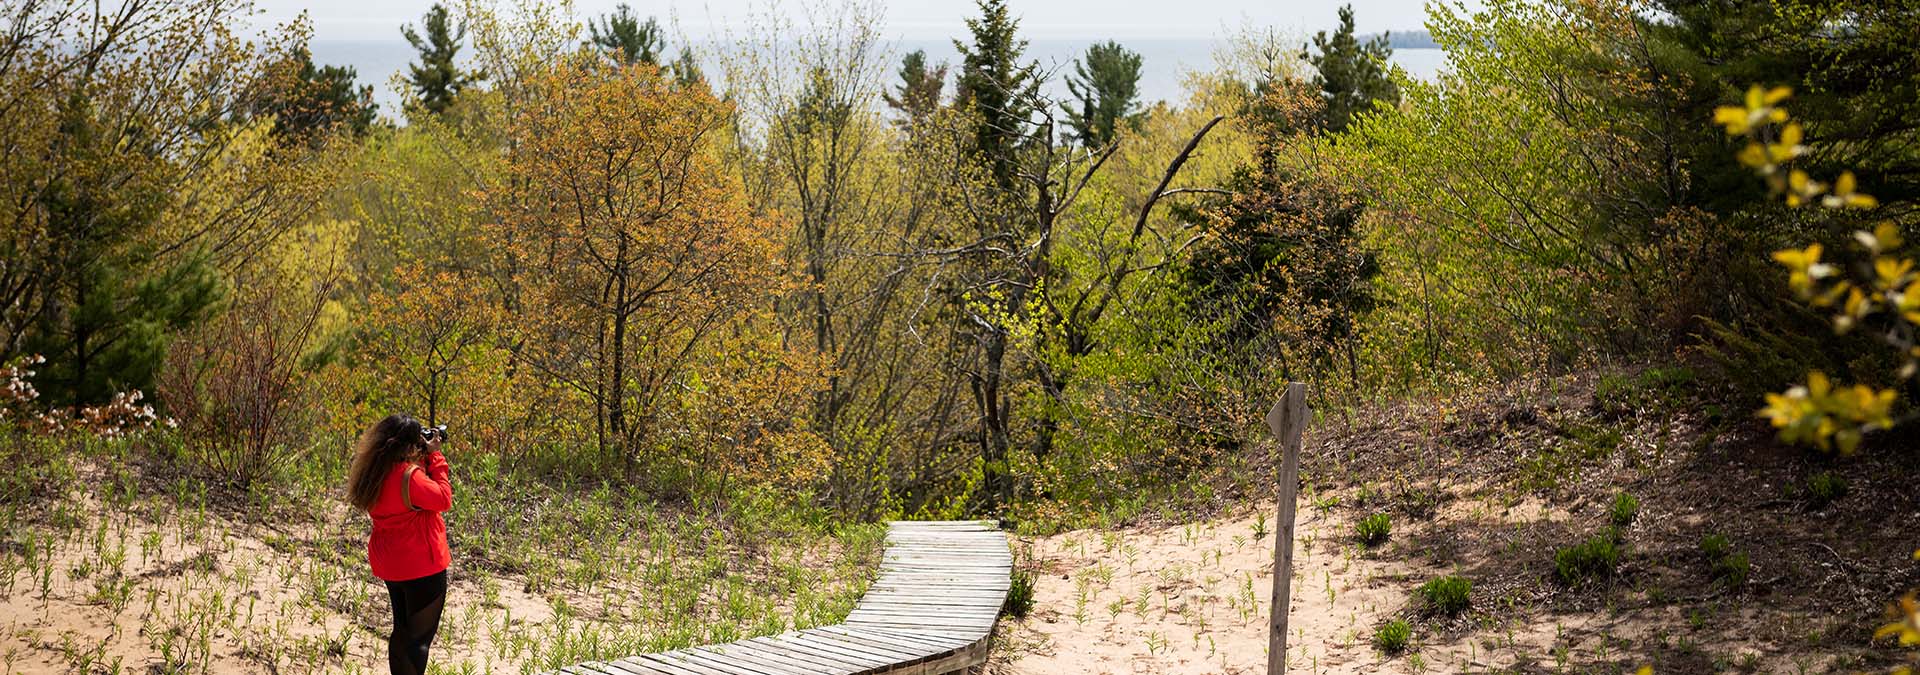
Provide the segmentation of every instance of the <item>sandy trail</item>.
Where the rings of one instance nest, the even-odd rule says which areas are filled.
[[[1378,547],[1361,546],[1353,532],[1354,508],[1315,508],[1308,497],[1300,506],[1290,618],[1289,673],[1629,672],[1676,650],[1699,658],[1661,664],[1660,672],[1825,672],[1848,664],[1822,645],[1805,641],[1810,630],[1843,634],[1859,627],[1827,624],[1838,619],[1786,615],[1722,596],[1701,607],[1721,608],[1720,620],[1703,626],[1701,610],[1597,600],[1581,611],[1534,603],[1539,585],[1497,592],[1475,584],[1473,611],[1454,619],[1423,614],[1413,589],[1435,576],[1497,567],[1528,576],[1537,553],[1519,553],[1530,532],[1563,528],[1579,517],[1531,498],[1509,503],[1463,499],[1445,505],[1429,520],[1395,517],[1393,538]],[[1024,620],[1003,619],[988,672],[1001,675],[1266,673],[1273,538],[1269,503],[1244,515],[1192,524],[1105,531],[1083,530],[1021,541],[1043,573],[1037,582],[1035,610]],[[1480,545],[1452,562],[1438,564],[1425,546],[1465,523],[1504,534],[1514,547]],[[1395,617],[1411,620],[1414,638],[1405,652],[1387,657],[1372,645],[1376,628]],[[1626,588],[1627,597],[1647,597],[1642,591]]]
[[[1003,656],[992,670],[999,673],[1265,673],[1274,538],[1271,517],[1252,516],[1159,529],[1102,532],[1082,530],[1026,542],[1044,574],[1037,586],[1035,613],[1005,630]],[[1393,579],[1414,572],[1406,565],[1373,559],[1366,550],[1352,545],[1343,524],[1321,511],[1306,508],[1300,516],[1288,651],[1303,672],[1334,673],[1380,672],[1384,665],[1369,643],[1375,624],[1406,601]]]

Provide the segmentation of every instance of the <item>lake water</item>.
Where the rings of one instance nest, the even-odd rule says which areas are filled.
[[[399,85],[391,79],[404,73],[417,56],[411,45],[400,39],[388,40],[314,40],[311,47],[315,61],[323,65],[343,65],[355,67],[360,83],[375,86],[375,99],[383,116],[399,118]],[[1211,68],[1216,41],[1183,39],[1179,40],[1129,40],[1124,45],[1142,55],[1141,98],[1143,102],[1183,99],[1182,82],[1186,73]],[[1060,78],[1072,70],[1072,64],[1094,40],[1032,40],[1025,54],[1056,74],[1048,89],[1058,97],[1067,94]],[[1445,65],[1445,53],[1436,49],[1397,49],[1391,60],[1417,78],[1432,79]],[[960,57],[950,41],[904,40],[893,44],[894,58],[917,49],[926,49],[930,61],[957,64]]]

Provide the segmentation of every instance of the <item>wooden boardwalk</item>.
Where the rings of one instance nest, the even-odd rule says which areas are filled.
[[[888,544],[880,574],[844,623],[734,642],[576,665],[557,671],[571,675],[848,675],[874,673],[929,675],[954,672],[985,662],[989,637],[1010,585],[1011,557],[1005,535],[983,521],[897,521],[889,524]]]

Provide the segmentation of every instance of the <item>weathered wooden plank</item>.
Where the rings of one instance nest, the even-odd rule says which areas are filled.
[[[784,669],[766,667],[749,661],[707,653],[696,647],[669,652],[662,656],[674,656],[684,659],[686,663],[701,666],[717,672],[728,673],[732,675],[786,675],[791,672]]]
[[[692,661],[677,652],[669,652],[660,654],[644,654],[637,657],[653,664],[657,664],[674,672],[686,675],[734,675],[728,671],[715,669]]]
[[[832,632],[888,644],[895,644],[909,649],[929,650],[933,653],[943,653],[967,644],[967,641],[953,638],[933,638],[905,632],[896,632],[879,627],[857,628],[843,624],[823,629]]]
[[[697,670],[687,667],[683,667],[663,662],[654,655],[648,654],[625,658],[617,662],[623,665],[647,668],[671,675],[704,675],[705,671]]]
[[[820,629],[821,637],[829,638],[909,652],[916,655],[919,660],[924,660],[950,651],[953,647],[912,640],[903,640],[869,631],[848,628],[842,624]]]
[[[789,640],[778,640],[770,638],[756,638],[736,644],[774,652],[789,657],[809,662],[832,666],[842,672],[860,672],[892,664],[894,659],[865,655],[850,654],[843,650],[833,650]]]
[[[777,638],[783,643],[826,650],[833,650],[851,655],[869,657],[893,664],[916,661],[925,657],[925,653],[916,653],[900,648],[891,648],[869,643],[855,643],[823,634],[810,632],[806,633],[784,635]]]
[[[843,675],[852,671],[823,664],[794,659],[789,656],[755,648],[744,642],[735,642],[718,645],[693,647],[687,650],[697,658],[702,656],[730,664],[771,673],[798,673],[816,675]]]
[[[675,674],[652,666],[642,661],[638,661],[629,656],[629,658],[608,662],[604,665],[626,675],[675,675]]]

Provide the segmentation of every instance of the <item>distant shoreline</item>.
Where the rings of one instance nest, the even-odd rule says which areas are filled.
[[[314,39],[310,45],[315,64],[354,67],[358,83],[374,87],[374,98],[383,117],[399,118],[400,102],[399,90],[389,85],[389,78],[404,73],[417,56],[411,45],[397,35],[391,39]],[[1142,103],[1184,99],[1183,84],[1187,73],[1211,67],[1220,40],[1170,38],[1121,41],[1144,57],[1140,87]],[[1434,78],[1445,63],[1445,55],[1437,49],[1401,45],[1432,44],[1426,31],[1388,32],[1390,44],[1395,44],[1393,61],[1418,79]],[[1063,73],[1096,39],[1035,38],[1029,41],[1027,56],[1048,69]],[[889,43],[894,59],[914,50],[925,50],[932,62],[954,64],[960,60],[950,40],[903,39]],[[1052,94],[1065,96],[1064,85],[1056,79],[1050,85]],[[719,72],[719,65],[706,57],[702,66],[710,73]],[[885,70],[892,78],[893,67]],[[702,43],[695,42],[696,52]]]

